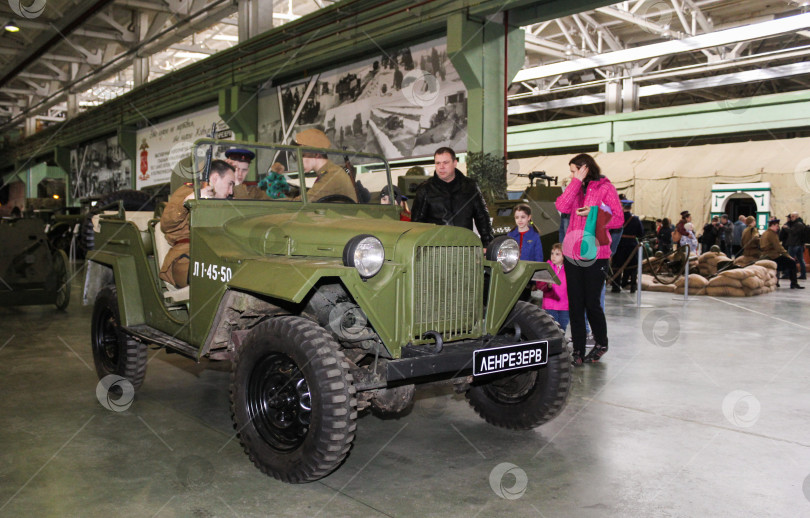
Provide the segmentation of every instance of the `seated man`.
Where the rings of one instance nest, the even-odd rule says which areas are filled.
[[[356,202],[358,201],[354,183],[346,171],[341,167],[330,161],[325,154],[304,152],[303,157],[303,166],[305,172],[315,171],[317,178],[312,188],[307,191],[307,198],[309,202],[316,202],[325,197],[335,195],[342,195]],[[323,148],[331,148],[331,143],[326,135],[322,131],[313,128],[302,131],[295,136],[296,145]],[[298,196],[292,201],[300,201],[302,197]]]
[[[780,220],[776,218],[772,218],[768,223],[768,227],[761,237],[760,242],[762,258],[771,260],[777,263],[777,270],[787,271],[791,283],[790,289],[803,289],[805,288],[797,283],[797,262],[789,255],[780,242],[778,236],[780,225]],[[779,285],[777,280],[777,287]]]
[[[184,202],[195,197],[192,183],[184,183],[171,196],[162,214],[160,224],[168,243],[172,246],[163,261],[159,274],[160,278],[178,288],[182,288],[188,285],[190,238],[190,213]],[[215,160],[211,162],[208,186],[201,189],[201,198],[208,198],[225,199],[232,195],[235,182],[234,168],[223,160]]]
[[[245,180],[249,172],[250,163],[255,157],[255,153],[249,150],[237,148],[233,148],[225,151],[226,162],[234,168],[235,174],[235,183],[233,191],[233,195],[234,199],[267,199],[266,195],[258,186],[253,183],[247,183]]]
[[[407,197],[401,194],[400,189],[395,185],[393,186],[394,198],[394,202],[401,208],[400,217],[400,221],[411,221],[411,214],[407,204]],[[384,205],[390,204],[391,200],[389,194],[388,186],[387,185],[380,191],[380,203]]]

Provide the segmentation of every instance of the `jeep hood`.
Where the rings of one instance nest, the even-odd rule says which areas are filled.
[[[345,246],[351,238],[363,234],[369,234],[378,238],[383,243],[387,257],[393,257],[396,244],[404,234],[420,234],[436,229],[435,225],[403,222],[391,219],[362,217],[343,215],[332,212],[319,213],[302,211],[294,213],[253,216],[231,220],[224,224],[223,228],[228,235],[243,245],[260,254],[332,257],[341,257]]]

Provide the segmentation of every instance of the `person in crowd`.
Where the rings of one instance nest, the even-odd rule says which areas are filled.
[[[788,236],[786,241],[787,245],[787,250],[790,256],[796,260],[800,268],[800,274],[799,279],[803,280],[806,279],[806,265],[804,259],[804,255],[806,227],[802,219],[797,212],[792,212],[788,217],[787,225],[788,229]]]
[[[690,250],[690,254],[697,254],[698,240],[694,232],[694,227],[691,222],[687,222],[684,226],[684,233],[680,239],[679,244],[681,246],[688,246]]]
[[[235,182],[233,196],[234,199],[266,199],[267,197],[262,190],[257,187],[254,182],[246,182],[246,178],[249,172],[250,164],[255,157],[255,153],[247,149],[235,148],[231,148],[225,152],[226,162],[234,168],[235,176]]]
[[[681,218],[676,225],[675,231],[680,235],[673,236],[673,242],[678,243],[682,236],[686,235],[685,226],[686,223],[691,222],[692,218],[688,210],[685,210],[680,213]]]
[[[790,289],[803,289],[805,288],[797,283],[797,261],[791,257],[780,243],[778,235],[780,227],[780,219],[774,218],[769,221],[768,228],[763,234],[760,240],[760,244],[762,257],[775,261],[779,270],[787,271],[791,283]]]
[[[358,202],[355,185],[348,173],[341,167],[333,162],[323,153],[311,152],[303,152],[302,157],[304,172],[316,172],[317,178],[313,185],[307,192],[307,201],[316,202],[328,197]],[[298,133],[295,138],[295,143],[300,146],[305,146],[319,148],[331,148],[331,143],[328,137],[322,131],[315,128],[310,128]],[[302,197],[296,196],[292,201],[299,201]]]
[[[719,234],[719,219],[717,216],[713,216],[710,221],[703,228],[701,238],[700,240],[702,253],[708,252],[717,242]]]
[[[616,252],[612,257],[612,269],[614,273],[619,271],[633,252],[644,234],[643,226],[639,218],[631,213],[633,201],[625,198],[624,195],[620,195],[620,201],[622,205],[624,221],[619,243]],[[632,260],[623,271],[620,278],[614,279],[611,289],[612,293],[619,293],[622,287],[629,287],[631,293],[635,293],[637,288],[637,277],[638,271],[635,263]]]
[[[543,295],[542,304],[543,309],[554,319],[565,333],[569,322],[569,310],[566,278],[564,266],[563,250],[561,243],[555,243],[551,249],[549,262],[553,271],[557,276],[560,282],[558,285],[540,281],[537,282],[537,288],[542,291]]]
[[[186,201],[195,198],[193,183],[184,183],[173,192],[160,218],[161,229],[171,247],[163,261],[159,274],[160,278],[178,288],[182,288],[188,285],[190,238],[190,211],[185,205]],[[235,184],[235,175],[233,166],[222,160],[213,160],[210,165],[208,185],[200,189],[200,198],[206,198],[225,199],[233,195],[233,188]]]
[[[733,237],[733,226],[731,223],[727,214],[722,214],[720,217],[718,231],[718,240],[721,252],[727,256],[731,256],[731,245]]]
[[[600,304],[600,296],[605,283],[605,276],[610,256],[610,238],[607,230],[611,228],[621,228],[623,223],[623,211],[615,188],[590,155],[580,154],[571,159],[569,166],[573,176],[568,186],[556,201],[556,207],[560,212],[571,214],[571,221],[563,243],[564,266],[567,280],[570,319],[574,352],[572,360],[575,367],[587,362],[597,362],[608,351],[608,336],[604,312]],[[590,353],[586,354],[585,310],[595,339],[595,344]]]
[[[656,234],[659,232],[663,224],[663,220],[661,218],[657,218],[655,221],[655,230]]]
[[[516,224],[514,228],[507,234],[519,243],[521,252],[520,259],[522,260],[542,262],[544,259],[542,245],[539,232],[531,220],[531,208],[526,204],[519,204],[514,209],[514,217]]]
[[[741,236],[741,241],[742,253],[748,262],[752,263],[757,261],[761,255],[760,242],[760,235],[756,223],[756,218],[753,216],[747,216],[745,221],[746,227]]]
[[[398,187],[393,185],[394,201],[401,209],[400,216],[400,221],[411,221],[411,213],[407,204],[407,198],[403,195]],[[380,203],[386,205],[391,203],[388,186],[387,185],[380,191]]]
[[[742,243],[742,235],[747,226],[745,222],[746,218],[743,214],[738,217],[738,220],[733,223],[732,242],[731,252],[733,256],[737,256],[741,252],[742,248],[741,241]]]
[[[669,254],[672,250],[672,234],[674,229],[672,227],[669,218],[663,218],[662,223],[657,233],[657,249],[665,254]]]
[[[476,182],[462,174],[457,167],[458,162],[454,150],[448,147],[440,147],[434,154],[435,171],[433,176],[421,184],[417,189],[411,213],[412,221],[464,227],[472,230],[474,224],[480,236],[483,246],[487,247],[494,237],[490,218],[484,198]]]

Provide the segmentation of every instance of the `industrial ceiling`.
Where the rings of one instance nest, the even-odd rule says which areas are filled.
[[[797,90],[810,88],[810,13],[810,0],[633,0],[526,27],[526,63],[509,92],[509,122],[517,124]],[[234,0],[9,0],[0,4],[0,21],[5,20],[6,30],[0,31],[0,125],[14,119],[29,134],[88,108],[99,105],[134,88],[238,43],[246,34],[240,29],[238,1]],[[273,7],[273,26],[284,24],[332,3],[328,0],[256,0]]]

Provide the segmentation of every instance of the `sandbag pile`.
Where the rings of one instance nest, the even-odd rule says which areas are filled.
[[[689,294],[694,295],[705,294],[706,288],[708,282],[706,278],[698,274],[689,274]],[[684,294],[685,290],[685,277],[680,277],[675,283],[675,294]]]
[[[769,293],[775,290],[777,279],[776,263],[769,260],[761,260],[747,267],[722,271],[709,281],[701,274],[689,274],[689,295],[734,296],[739,297],[752,296]],[[659,284],[652,275],[642,275],[642,289],[650,291],[673,292],[677,294],[683,294],[685,289],[685,280],[682,276],[673,284]],[[716,273],[718,262],[729,260],[725,255],[712,252],[701,255],[698,267],[699,271],[704,271],[708,268],[714,268]]]
[[[675,290],[675,284],[662,284],[657,281],[654,276],[646,274],[642,274],[642,290],[646,291],[663,292],[673,293]]]
[[[710,252],[712,251],[701,254],[698,258],[697,273],[705,277],[709,277],[717,275],[718,267],[732,260],[724,254],[720,252]]]

